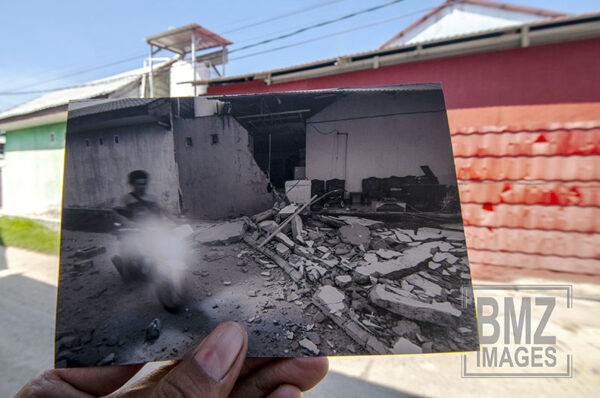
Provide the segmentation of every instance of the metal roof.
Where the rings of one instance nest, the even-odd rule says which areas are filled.
[[[0,121],[15,117],[21,116],[44,110],[66,105],[70,101],[88,99],[105,95],[110,94],[140,79],[144,74],[148,73],[149,68],[140,68],[135,70],[93,81],[84,84],[50,92],[34,99],[4,111],[0,113]],[[169,61],[157,66],[159,67],[166,65]]]
[[[192,84],[204,84],[215,85],[257,80],[264,80],[267,85],[294,80],[299,80],[348,72],[356,70],[371,69],[402,63],[474,53],[550,43],[596,37],[600,36],[600,11],[584,14],[553,19],[451,37],[415,44],[404,45],[351,54],[270,70],[192,82]]]
[[[178,28],[169,30],[161,33],[146,37],[144,40],[150,45],[179,54],[184,55],[192,51],[191,43],[193,36],[197,42],[195,48],[197,50],[202,50],[232,44],[231,42],[224,38],[197,24],[191,24]]]

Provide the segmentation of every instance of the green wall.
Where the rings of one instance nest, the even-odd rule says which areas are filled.
[[[53,124],[10,131],[6,132],[5,165],[2,171],[2,207],[7,212],[17,214],[45,214],[56,217],[60,214],[66,123]]]

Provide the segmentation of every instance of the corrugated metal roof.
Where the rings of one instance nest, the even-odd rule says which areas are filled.
[[[146,105],[156,100],[155,98],[123,98],[121,99],[97,99],[82,101],[71,101],[68,108],[69,118],[75,118],[97,113],[107,112],[116,110]]]
[[[140,68],[135,70],[93,81],[84,84],[55,91],[45,94],[32,100],[16,106],[0,113],[0,120],[23,115],[68,104],[69,101],[76,100],[88,99],[112,93],[125,86],[141,78],[141,76],[148,72],[148,68]],[[155,67],[155,70],[166,64],[166,62]]]

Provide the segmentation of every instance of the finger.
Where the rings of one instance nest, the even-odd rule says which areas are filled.
[[[96,395],[91,395],[81,391],[66,382],[60,377],[57,374],[56,370],[47,370],[27,383],[15,396],[15,398],[30,398],[34,397],[55,398],[92,398]]]
[[[123,390],[109,396],[112,398],[123,397],[148,396],[154,388],[172,369],[178,365],[182,361],[171,361],[171,363],[160,367],[130,385],[124,390]]]
[[[107,395],[116,390],[135,375],[143,366],[143,364],[136,364],[134,365],[111,366],[101,367],[58,369],[54,370],[55,374],[60,378],[77,389],[86,392],[95,396]]]
[[[233,322],[227,322],[220,325],[189,355],[157,384],[153,393],[154,397],[184,398],[199,397],[228,397],[243,365],[247,350],[247,334],[241,325]]]
[[[267,398],[302,398],[302,392],[298,387],[290,385],[280,385],[277,389],[267,396]]]
[[[276,360],[276,358],[268,357],[250,357],[246,359],[240,372],[239,378],[243,378],[255,369],[264,365],[268,363]]]
[[[233,397],[263,397],[273,392],[280,386],[286,384],[297,386],[299,390],[305,391],[313,387],[326,375],[328,368],[328,361],[326,357],[307,357],[305,358],[289,358],[276,361],[257,369],[237,384],[232,394]]]

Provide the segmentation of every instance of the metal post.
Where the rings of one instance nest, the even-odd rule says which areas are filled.
[[[221,55],[222,61],[221,59],[222,65],[222,76],[225,76],[225,56],[226,46],[222,46],[222,51]]]
[[[151,44],[150,43],[149,61],[148,59],[150,69],[149,72],[149,97],[152,98],[153,96],[153,58],[152,60],[153,54],[153,45]]]
[[[192,60],[193,68],[193,76],[192,80],[193,90],[193,95],[196,96],[197,94],[197,87],[195,83],[196,79],[196,42],[195,33],[192,29],[192,33],[191,40],[192,40],[191,45]]]

